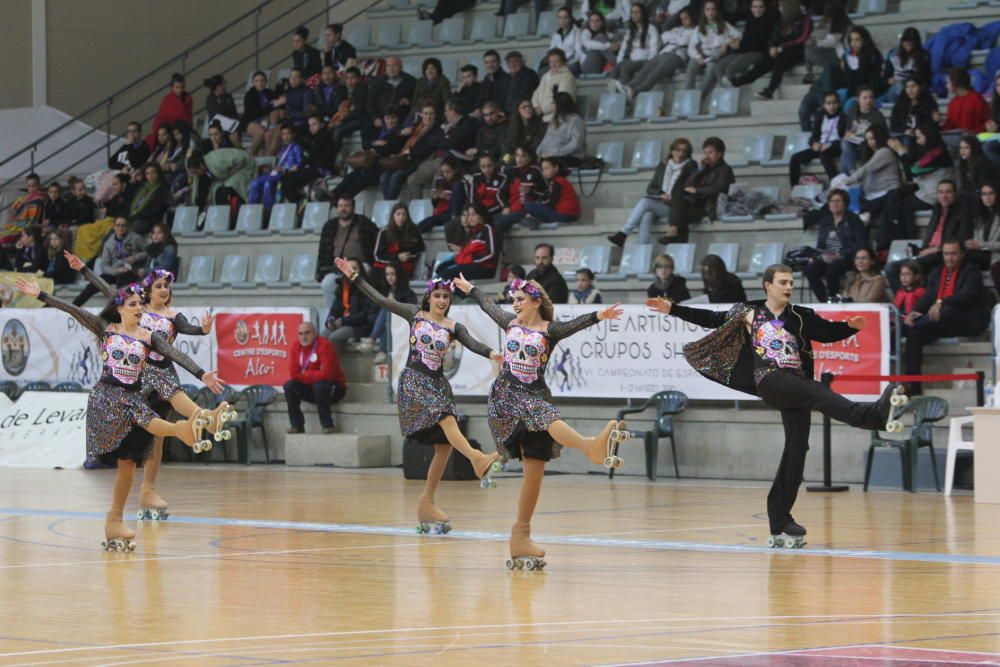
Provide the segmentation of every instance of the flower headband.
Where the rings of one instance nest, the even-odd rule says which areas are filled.
[[[519,278],[513,280],[511,283],[511,292],[522,291],[538,301],[541,297],[541,293],[537,286],[534,285],[530,282]]]
[[[139,296],[141,301],[145,301],[146,292],[140,283],[132,283],[122,288],[121,288],[114,299],[115,306],[121,306],[130,296],[135,295]]]
[[[425,294],[429,294],[436,289],[442,289],[450,291],[454,291],[454,286],[451,280],[446,280],[439,278],[435,278],[428,281],[426,285]]]
[[[165,279],[168,284],[175,282],[175,273],[161,269],[156,269],[145,276],[142,281],[142,285],[146,290],[150,289],[155,281],[159,279]]]

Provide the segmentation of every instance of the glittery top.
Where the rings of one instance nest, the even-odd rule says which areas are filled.
[[[193,335],[205,335],[204,330],[199,326],[191,324],[182,313],[178,313],[171,317],[148,311],[142,313],[139,326],[150,331],[154,337],[158,337],[173,345],[178,333]],[[161,367],[168,367],[171,362],[158,353],[151,351],[149,355],[149,363]]]
[[[802,363],[798,341],[785,325],[785,321],[780,317],[775,317],[766,306],[761,305],[754,308],[751,326],[751,336],[755,354],[754,379],[758,384],[769,374],[778,370],[786,370],[802,375]],[[786,308],[782,315],[786,317],[790,309]]]

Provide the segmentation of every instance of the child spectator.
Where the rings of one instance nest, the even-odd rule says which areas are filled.
[[[857,168],[859,147],[864,143],[864,137],[869,127],[878,126],[886,130],[885,119],[875,105],[875,94],[872,88],[865,86],[857,90],[857,104],[846,111],[847,129],[841,142],[841,172],[848,174],[853,172]]]
[[[477,80],[478,76],[478,68],[472,64],[465,64],[460,69],[460,80],[458,89],[454,95],[461,101],[464,113],[470,114],[478,110],[480,101],[482,94],[482,84]]]
[[[330,129],[332,134],[332,151],[334,156],[338,156],[345,140],[353,134],[362,130],[365,123],[371,123],[365,116],[368,100],[368,88],[361,80],[360,71],[355,67],[349,67],[343,77],[345,85],[339,98],[338,110],[330,119],[327,125]]]
[[[343,24],[339,23],[328,24],[325,30],[325,50],[323,54],[323,64],[331,66],[340,71],[350,65],[351,61],[357,59],[357,53],[355,47],[343,39]]]
[[[711,63],[723,57],[738,44],[740,34],[738,30],[723,19],[719,11],[717,0],[705,0],[697,28],[692,35],[688,48],[689,59],[684,88],[693,90],[698,73]]]
[[[300,168],[287,171],[282,175],[281,186],[285,197],[289,202],[298,203],[314,182],[332,173],[335,168],[337,156],[333,149],[332,138],[325,128],[321,117],[317,114],[311,114],[307,122],[308,131],[302,139],[303,158]]]
[[[70,266],[64,255],[66,247],[60,234],[54,231],[49,233],[47,247],[47,263],[44,270],[44,276],[53,280],[54,285],[73,284],[76,279],[76,273]]]
[[[674,273],[675,267],[673,258],[667,254],[661,254],[654,259],[654,272],[655,278],[648,288],[647,293],[647,298],[665,298],[674,303],[689,300],[691,296],[686,284],[686,279]]]
[[[990,119],[990,108],[981,95],[972,89],[970,77],[967,71],[961,69],[953,68],[948,71],[947,78],[947,87],[949,96],[951,100],[947,106],[946,119],[941,129],[946,131],[959,129],[976,134],[986,131],[986,124]]]
[[[468,183],[468,193],[467,200],[471,203],[483,206],[493,217],[505,211],[509,212],[509,193],[507,176],[498,169],[497,161],[490,155],[480,155],[479,160],[479,172],[473,175]]]
[[[252,204],[263,203],[265,209],[270,209],[277,202],[278,192],[278,186],[284,173],[297,170],[303,164],[303,150],[295,139],[295,133],[292,125],[286,122],[281,125],[281,139],[283,145],[275,166],[269,173],[257,176],[251,181],[248,196],[248,203]]]
[[[379,231],[375,243],[373,268],[383,272],[394,263],[405,275],[401,278],[405,281],[416,274],[418,257],[427,249],[419,228],[413,223],[406,204],[397,203],[392,208],[387,226]]]
[[[916,77],[923,81],[929,81],[931,73],[930,56],[922,47],[919,31],[913,27],[907,27],[901,35],[898,47],[887,54],[883,71],[883,79],[886,90],[878,100],[879,105],[884,104],[892,104],[903,93],[905,82],[912,78]]]
[[[805,43],[808,39],[812,29],[811,19],[808,14],[803,13],[798,0],[781,0],[779,6],[781,17],[772,34],[769,51],[772,61],[771,77],[767,87],[757,93],[757,97],[764,99],[771,99],[781,83],[785,72],[804,60]]]
[[[418,298],[408,284],[409,276],[396,261],[384,265],[382,293],[399,303],[418,304]],[[386,362],[388,357],[389,329],[387,325],[390,320],[389,313],[384,309],[378,310],[371,333],[371,338],[375,340],[378,350],[374,359],[374,364],[381,364]]]
[[[557,14],[558,27],[550,40],[549,53],[556,49],[562,50],[566,57],[566,66],[573,76],[580,76],[584,51],[581,39],[582,35],[581,30],[577,27],[572,14],[572,8],[567,5],[558,9]],[[549,67],[548,58],[539,67],[539,73],[544,75],[544,70]]]
[[[463,211],[462,222],[466,232],[466,240],[453,259],[440,262],[435,273],[442,278],[452,279],[461,274],[470,279],[484,279],[491,278],[495,275],[500,253],[500,247],[492,226],[490,215],[482,205],[467,204]]]
[[[603,303],[601,293],[594,285],[595,276],[592,270],[588,268],[579,268],[575,274],[575,288],[570,291],[568,303],[586,305]]]
[[[899,312],[900,317],[904,317],[912,311],[916,303],[923,297],[926,290],[923,284],[923,276],[920,265],[915,260],[905,260],[902,265],[900,271],[900,289],[895,293],[894,304]]]
[[[65,209],[66,223],[71,226],[77,226],[95,221],[95,204],[92,198],[86,194],[86,186],[84,182],[78,179],[73,184],[70,196],[67,200]]]
[[[502,239],[512,227],[527,215],[524,206],[524,202],[537,202],[547,194],[547,188],[543,175],[536,163],[536,156],[531,148],[524,146],[519,146],[514,152],[514,165],[508,168],[506,172],[508,186],[507,199],[507,207],[502,210],[501,214],[494,217],[494,228]]]
[[[304,26],[299,26],[294,32],[291,39],[293,48],[292,58],[293,62],[293,67],[299,69],[308,87],[314,89],[318,83],[319,77],[323,64],[323,59],[320,51],[308,43],[310,31]]]
[[[565,170],[560,161],[550,157],[541,159],[540,167],[548,189],[546,196],[537,202],[528,201],[523,203],[524,211],[538,222],[574,222],[579,219],[581,210],[578,197],[572,185],[565,176]]]
[[[626,91],[624,82],[629,80],[650,60],[657,54],[659,45],[659,35],[657,29],[649,23],[647,7],[641,2],[633,2],[630,8],[628,28],[619,50],[616,63],[609,73],[609,90],[616,90],[623,93]]]
[[[172,235],[169,226],[162,222],[155,223],[150,234],[150,243],[145,247],[146,259],[144,266],[137,270],[137,276],[141,278],[158,270],[168,271],[177,275],[179,267],[179,262],[177,242]]]
[[[434,207],[432,215],[420,221],[417,225],[419,231],[425,233],[440,225],[445,225],[459,219],[461,212],[465,205],[467,194],[465,181],[461,177],[458,160],[453,156],[449,155],[443,159],[433,186],[432,204]]]
[[[41,227],[37,225],[28,225],[22,230],[19,238],[15,245],[14,265],[17,272],[32,273],[44,271],[48,262],[48,257],[42,235]]]
[[[517,264],[508,266],[507,270],[508,272],[507,281],[501,294],[496,297],[495,302],[503,304],[509,304],[513,303],[512,291],[513,289],[512,285],[516,281],[525,279],[526,273],[522,265]]]
[[[66,203],[62,197],[62,188],[58,182],[54,182],[47,186],[43,220],[46,227],[57,228],[68,224],[68,220],[66,208]]]
[[[815,159],[820,159],[828,178],[832,179],[838,172],[836,160],[841,155],[841,143],[846,131],[846,118],[840,111],[840,99],[836,92],[830,92],[825,96],[824,107],[814,115],[812,131],[809,148],[794,154],[790,161],[790,183],[793,187],[800,182],[802,167]]]

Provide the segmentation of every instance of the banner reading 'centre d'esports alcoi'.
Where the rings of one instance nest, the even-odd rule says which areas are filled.
[[[601,322],[558,343],[548,363],[546,379],[555,397],[626,399],[645,399],[660,390],[681,390],[692,399],[713,400],[748,399],[747,395],[724,387],[701,376],[683,358],[683,346],[707,335],[708,330],[673,317],[655,313],[641,305],[625,305],[622,319]],[[810,306],[828,320],[841,321],[860,314],[866,318],[867,326],[846,340],[830,344],[813,343],[816,379],[823,373],[876,375],[889,373],[889,306],[881,304],[823,304]],[[457,395],[482,396],[487,394],[496,372],[494,363],[471,353],[455,341],[446,360],[445,370]],[[451,318],[464,324],[473,336],[498,350],[503,350],[503,332],[476,306],[456,306],[451,309]],[[397,378],[405,362],[408,345],[407,324],[398,318],[393,318],[393,379]],[[837,382],[834,387],[838,392],[860,400],[880,395],[882,382]],[[567,320],[595,310],[595,306],[560,305],[556,307],[557,319]],[[726,311],[731,306],[719,304],[701,304],[694,306]]]

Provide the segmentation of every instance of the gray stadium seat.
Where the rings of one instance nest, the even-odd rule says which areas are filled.
[[[371,216],[372,221],[381,229],[386,227],[389,222],[389,218],[392,208],[396,205],[397,201],[387,200],[375,201]]]
[[[635,97],[634,118],[641,120],[652,120],[660,117],[663,105],[664,95],[663,91],[649,91],[640,93]]]
[[[418,78],[422,77],[421,67],[423,59],[418,56],[408,56],[401,58],[403,71]]]
[[[634,244],[626,247],[622,252],[621,258],[617,272],[602,275],[602,280],[609,281],[617,281],[624,280],[631,276],[640,276],[648,273],[652,259],[652,244]]]
[[[271,288],[277,287],[281,277],[282,261],[281,255],[275,254],[265,254],[257,258],[252,279],[246,282],[234,283],[233,287],[239,289],[250,289],[260,286]]]
[[[242,232],[251,235],[256,235],[267,234],[268,232],[263,230],[263,206],[260,204],[245,204],[239,208],[235,230],[236,233]]]
[[[721,116],[730,116],[737,115],[739,111],[740,88],[716,88],[710,94],[708,104],[708,108],[706,114],[699,114],[691,117],[692,120],[711,120]]]
[[[699,112],[701,101],[701,91],[697,89],[683,89],[675,92],[671,107],[670,114],[665,120],[673,122],[682,118],[690,118],[696,116]]]
[[[410,201],[408,208],[411,219],[416,223],[417,223],[432,215],[434,207],[432,201],[429,199],[417,199]]]
[[[309,202],[306,207],[303,216],[302,225],[302,229],[306,231],[311,231],[318,234],[327,221],[330,217],[330,205],[326,202]]]
[[[297,208],[296,204],[290,203],[281,203],[273,206],[271,210],[271,215],[269,221],[269,230],[284,235],[299,235],[304,234],[304,230],[296,229]]]
[[[581,250],[579,263],[577,268],[588,268],[596,274],[605,274],[609,271],[611,246],[604,244],[602,245],[592,245],[584,246]],[[571,278],[575,276],[575,269],[562,271],[565,278]]]
[[[694,265],[694,257],[696,246],[694,243],[673,243],[666,245],[664,252],[674,260],[675,269],[675,273],[686,277],[692,273]]]
[[[363,23],[359,22],[350,22],[344,29],[344,39],[358,49],[366,49],[369,45],[370,26],[367,22]]]
[[[773,148],[774,137],[771,135],[759,135],[748,139],[744,145],[742,155],[747,164],[762,163],[770,160]]]
[[[653,140],[641,140],[637,142],[634,148],[632,158],[632,167],[638,169],[654,169],[659,165],[662,160],[662,142],[658,139]]]
[[[462,42],[464,38],[465,19],[463,15],[458,15],[443,21],[439,29],[439,41],[445,44],[456,44]]]
[[[433,25],[431,21],[416,21],[409,24],[407,31],[406,44],[410,47],[437,46],[441,44],[432,39]]]
[[[374,44],[377,47],[398,47],[400,38],[400,25],[398,22],[380,21],[376,23],[376,28]]]
[[[190,267],[188,271],[187,279],[184,283],[180,284],[175,283],[174,287],[182,287],[193,286],[198,287],[211,284],[214,278],[215,258],[211,256],[196,255],[190,259]]]
[[[706,254],[713,254],[719,256],[725,264],[728,271],[735,273],[738,268],[739,256],[739,250],[740,248],[738,243],[722,242],[716,242],[709,244]]]
[[[537,37],[549,38],[558,28],[557,11],[544,11],[539,14],[536,29],[534,33]]]
[[[741,272],[735,272],[738,277],[743,278],[752,278],[761,276],[766,268],[771,265],[781,263],[783,259],[784,251],[784,244],[779,242],[760,242],[754,244],[751,253],[751,257],[747,271]]]
[[[249,261],[245,255],[228,255],[224,258],[218,282],[203,286],[208,287],[215,287],[230,286],[240,283],[246,283],[248,275]]]
[[[287,79],[290,77],[291,71],[292,68],[288,67],[278,69],[277,73],[275,77],[276,80]],[[270,87],[274,87],[272,82]]]
[[[888,251],[887,262],[904,260],[910,257],[908,249],[911,244],[915,245],[919,248],[922,244],[922,240],[918,239],[899,239],[891,241]]]
[[[474,16],[468,40],[462,40],[466,43],[470,43],[492,41],[496,39],[496,33],[497,17],[491,12],[489,13],[479,13]]]
[[[595,118],[587,121],[587,125],[599,125],[605,122],[614,122],[624,119],[627,99],[626,95],[618,93],[606,93],[601,95],[596,113]]]
[[[315,280],[317,257],[316,253],[304,253],[293,256],[291,260],[287,286],[298,285],[305,287],[314,287],[319,285]]]
[[[173,236],[198,236],[203,234],[196,229],[199,211],[197,206],[178,206],[175,211],[172,229]]]
[[[780,157],[776,159],[762,161],[761,164],[767,166],[789,166],[792,155],[809,147],[809,141],[812,133],[807,132],[800,132],[795,134],[785,137],[785,141],[784,148]]]
[[[607,168],[612,169],[622,168],[624,156],[624,141],[613,141],[609,142],[602,142],[597,145],[596,156],[604,161]]]
[[[535,39],[535,36],[529,33],[530,15],[528,12],[519,12],[505,16],[502,37],[507,40],[528,39]]]
[[[222,236],[234,236],[236,232],[230,231],[230,207],[227,205],[213,205],[206,208],[206,218],[204,226],[205,232]]]

